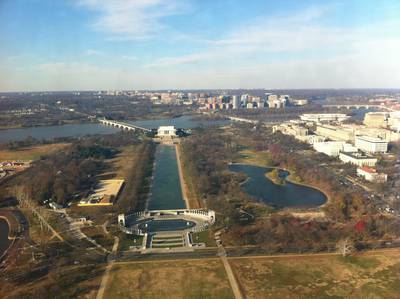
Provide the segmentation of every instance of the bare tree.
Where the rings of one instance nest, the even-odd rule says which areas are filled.
[[[336,246],[339,252],[340,253],[341,253],[344,258],[354,252],[354,244],[352,240],[348,238],[338,241],[337,246]]]

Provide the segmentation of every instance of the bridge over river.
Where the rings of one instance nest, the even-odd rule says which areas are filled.
[[[146,132],[150,132],[152,130],[147,128],[146,128],[128,123],[123,122],[119,121],[111,120],[107,120],[106,118],[98,119],[98,121],[102,124],[112,126],[126,130],[133,130],[133,131],[137,130],[141,130]]]
[[[391,112],[395,111],[391,108],[386,106],[380,105],[362,104],[326,104],[328,105],[323,105],[323,107],[328,108],[336,108],[341,109],[339,108],[354,109],[354,108],[357,109],[363,108],[368,109],[372,108],[384,110]]]

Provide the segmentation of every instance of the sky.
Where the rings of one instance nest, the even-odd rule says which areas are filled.
[[[279,0],[38,0],[0,0],[0,91],[38,91],[134,89],[210,89],[249,88],[400,88],[400,0]]]

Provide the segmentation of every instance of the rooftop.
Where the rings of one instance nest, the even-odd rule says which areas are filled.
[[[159,126],[159,128],[157,129],[162,130],[173,130],[176,128],[173,126]]]
[[[376,170],[372,168],[368,167],[364,167],[366,166],[358,168],[366,172],[371,173],[376,173]]]
[[[341,152],[341,154],[357,159],[375,159],[377,158],[358,152]]]
[[[375,142],[375,143],[379,142],[383,143],[387,143],[388,142],[378,137],[364,136],[356,136],[356,139],[360,139],[370,142]]]

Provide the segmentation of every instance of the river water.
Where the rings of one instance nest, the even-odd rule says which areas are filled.
[[[160,126],[175,126],[176,128],[189,129],[200,127],[205,127],[215,125],[225,125],[230,123],[230,121],[222,119],[220,120],[206,120],[196,119],[197,115],[185,115],[178,117],[174,118],[156,119],[149,120],[129,121],[126,123],[131,123],[138,126],[148,128],[157,128]]]
[[[265,176],[265,173],[272,171],[272,168],[268,168],[242,164],[233,164],[229,166],[229,170],[236,172],[244,172],[248,177],[248,179],[242,186],[245,192],[257,199],[269,205],[281,208],[310,208],[317,207],[325,203],[327,199],[324,193],[316,189],[310,187],[299,185],[286,181],[284,185],[280,185],[273,183],[270,179]],[[282,173],[284,178],[286,176]]]
[[[176,209],[181,209],[185,208],[185,203],[183,199],[179,175],[175,146],[162,145],[158,145],[156,150],[154,175],[148,207],[149,210]]]
[[[79,137],[87,135],[102,134],[111,134],[120,131],[120,129],[110,126],[103,125],[98,123],[86,123],[84,124],[71,124],[55,126],[47,126],[23,128],[8,129],[0,130],[0,143],[6,143],[6,142],[23,140],[29,137],[32,137],[38,139],[50,139],[64,137]],[[220,125],[224,125],[229,123],[229,120],[197,120],[192,116],[180,116],[182,117],[173,118],[157,119],[147,120],[131,121],[130,123],[147,128],[157,128],[162,125],[170,125],[179,128],[189,129],[203,126]]]
[[[370,109],[364,108],[361,108],[357,109],[351,109],[350,112],[351,116],[352,114],[351,120],[356,121],[361,121],[363,120],[366,113],[371,112],[375,112],[380,111],[379,109],[375,108],[368,108]],[[348,113],[347,111],[344,112]]]
[[[10,240],[8,239],[9,229],[8,223],[3,219],[0,218],[0,257],[1,257],[10,244]]]

